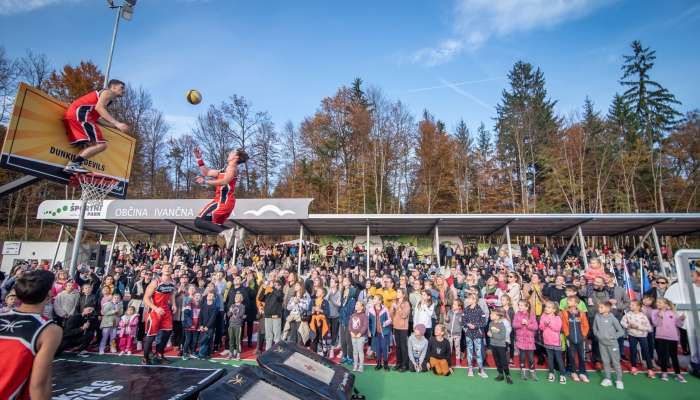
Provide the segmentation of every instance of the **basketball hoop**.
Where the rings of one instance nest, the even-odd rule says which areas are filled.
[[[69,181],[69,185],[75,187],[80,186],[81,190],[81,200],[86,201],[91,206],[101,203],[112,191],[119,183],[118,180],[110,177],[90,172],[91,173],[77,173],[72,175]]]

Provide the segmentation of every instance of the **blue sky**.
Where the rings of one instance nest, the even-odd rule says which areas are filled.
[[[507,73],[517,60],[529,61],[543,70],[551,98],[558,100],[557,111],[563,117],[574,116],[588,95],[599,109],[606,112],[613,94],[621,90],[618,84],[622,54],[630,53],[629,44],[637,38],[657,51],[658,60],[651,76],[669,89],[682,102],[681,111],[700,108],[700,53],[697,39],[700,35],[700,1],[608,0],[549,0],[327,1],[139,0],[134,19],[121,25],[111,76],[145,87],[173,126],[172,134],[186,133],[194,118],[210,104],[218,103],[235,93],[247,97],[257,110],[269,111],[278,128],[288,119],[297,124],[316,110],[320,101],[357,76],[372,86],[380,87],[389,98],[403,100],[418,117],[425,107],[451,128],[463,117],[472,130],[483,120],[490,129]],[[0,43],[11,57],[23,56],[25,49],[45,53],[56,67],[89,59],[104,68],[115,15],[102,0],[0,0]],[[191,87],[203,92],[204,102],[196,107],[185,102],[184,93]]]

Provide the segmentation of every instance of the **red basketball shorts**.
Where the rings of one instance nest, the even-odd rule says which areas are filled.
[[[159,315],[154,311],[150,311],[146,319],[145,328],[145,336],[152,336],[156,335],[161,330],[171,331],[173,326],[173,314],[168,310],[164,310],[166,311],[163,315]]]
[[[87,143],[105,143],[106,141],[98,124],[88,121],[82,121],[70,118],[71,119],[63,119],[69,141],[73,145],[77,145]]]
[[[225,223],[228,218],[231,214],[235,206],[235,198],[223,204],[219,203],[216,201],[212,201],[205,206],[200,213],[199,217],[205,220],[209,220],[217,224],[221,225]]]

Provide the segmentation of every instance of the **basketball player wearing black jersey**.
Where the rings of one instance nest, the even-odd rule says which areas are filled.
[[[52,372],[52,362],[62,336],[62,329],[52,321],[41,316],[45,305],[50,299],[50,293],[55,277],[50,271],[36,270],[26,273],[17,279],[14,290],[22,304],[14,310],[0,315],[0,399],[21,400],[41,400],[51,398]]]

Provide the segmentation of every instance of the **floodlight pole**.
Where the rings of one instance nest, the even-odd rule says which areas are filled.
[[[86,209],[87,207],[87,199],[80,199],[80,213],[78,223],[75,234],[73,246],[71,253],[70,271],[70,275],[72,278],[75,274],[77,267],[77,258],[79,254],[79,249],[82,237]]]
[[[122,6],[113,6],[109,8],[117,8],[116,18],[114,26],[111,44],[110,50],[108,58],[105,76],[103,87],[106,88],[108,83],[111,67],[113,55],[115,47],[119,24],[121,18],[122,12]]]

